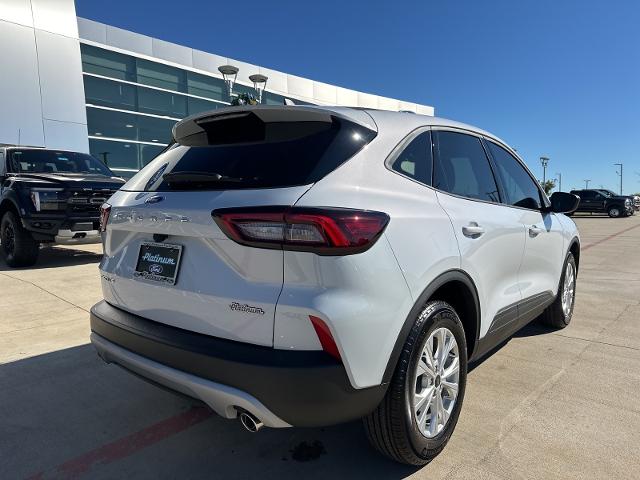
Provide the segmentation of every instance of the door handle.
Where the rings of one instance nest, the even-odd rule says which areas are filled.
[[[535,225],[533,225],[529,227],[529,234],[531,237],[535,237],[539,234],[545,231],[545,230]]]
[[[472,222],[468,225],[462,227],[462,231],[465,236],[471,238],[477,238],[485,233],[485,229],[474,222]]]

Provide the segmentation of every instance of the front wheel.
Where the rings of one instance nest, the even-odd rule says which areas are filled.
[[[380,405],[363,420],[370,443],[380,452],[401,463],[419,466],[427,464],[443,450],[453,432],[461,409],[466,385],[467,359],[466,341],[462,324],[455,310],[447,303],[438,300],[427,303],[417,319],[405,343],[387,392]]]
[[[35,241],[29,232],[23,228],[17,216],[12,211],[7,211],[2,218],[0,222],[0,236],[2,249],[7,263],[10,267],[23,267],[30,266],[36,263],[39,251],[39,243]]]
[[[622,212],[621,208],[617,206],[610,206],[608,210],[608,215],[612,218],[616,218],[621,216]]]
[[[565,328],[570,322],[572,317],[574,306],[577,275],[577,269],[574,257],[572,253],[568,253],[565,261],[557,296],[555,300],[543,313],[540,318],[543,323],[553,328],[560,329]]]

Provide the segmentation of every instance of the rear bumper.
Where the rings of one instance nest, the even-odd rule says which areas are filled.
[[[104,360],[121,366],[156,383],[202,400],[223,417],[235,418],[236,406],[246,409],[262,420],[265,425],[275,427],[298,426],[325,426],[357,419],[367,414],[377,406],[386,392],[386,385],[362,389],[353,389],[343,366],[323,351],[295,351],[281,350],[222,339],[188,331],[158,323],[118,309],[103,301],[91,308],[92,342]]]

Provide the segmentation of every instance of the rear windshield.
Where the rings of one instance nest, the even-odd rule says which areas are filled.
[[[345,162],[375,137],[375,132],[347,120],[331,117],[331,121],[277,122],[266,123],[257,128],[246,129],[220,125],[208,132],[207,146],[188,146],[175,144],[157,157],[125,186],[122,190],[139,191],[199,190],[219,190],[290,187],[314,183]],[[205,143],[198,139],[199,144]]]
[[[115,175],[100,161],[88,154],[83,153],[62,151],[28,149],[30,150],[14,150],[10,151],[11,168],[15,173],[53,173],[61,175],[88,174],[98,174],[108,176]]]

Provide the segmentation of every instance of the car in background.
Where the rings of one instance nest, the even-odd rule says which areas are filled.
[[[580,200],[577,212],[600,213],[608,214],[612,218],[627,216],[633,214],[633,206],[630,198],[628,197],[609,194],[598,189],[583,189],[579,190],[571,190],[571,194],[579,196]]]
[[[37,261],[40,244],[72,244],[99,243],[100,206],[124,184],[124,180],[116,175],[104,164],[89,154],[77,152],[39,148],[15,147],[1,147],[0,154],[0,247],[9,267],[21,267],[33,265]]]
[[[630,195],[619,195],[615,192],[611,190],[607,189],[599,189],[597,190],[601,192],[604,194],[609,196],[610,197],[625,197],[629,199],[631,204],[632,209],[631,207],[629,210],[629,214],[632,215],[634,214],[636,209],[634,203],[635,203],[634,198],[634,196]]]
[[[321,427],[362,418],[370,441],[377,450],[398,462],[424,466],[444,448],[455,428],[464,397],[468,361],[480,358],[536,317],[556,330],[566,327],[572,318],[580,253],[579,233],[573,221],[562,214],[576,209],[578,197],[559,191],[548,198],[516,152],[496,137],[475,127],[448,120],[409,113],[331,107],[250,106],[221,109],[184,119],[173,127],[173,143],[103,205],[104,255],[99,268],[104,299],[90,310],[91,341],[102,358],[153,382],[202,400],[224,418],[237,419],[252,433],[263,427]]]

